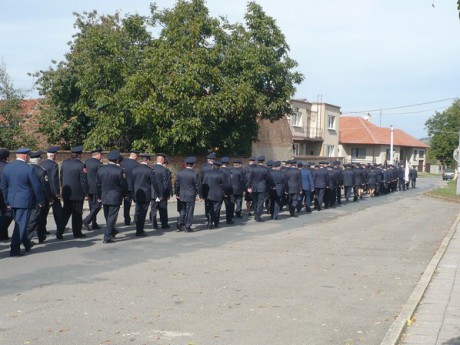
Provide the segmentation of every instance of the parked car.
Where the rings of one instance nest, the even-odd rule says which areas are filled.
[[[447,169],[443,171],[442,176],[443,180],[447,180],[455,178],[454,177],[455,173],[454,169]]]

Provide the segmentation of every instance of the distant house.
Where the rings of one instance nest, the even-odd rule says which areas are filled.
[[[258,141],[252,144],[252,155],[257,156],[263,154],[270,159],[281,160],[285,160],[293,158],[304,160],[316,160],[322,158],[327,158],[334,161],[338,156],[339,146],[340,107],[325,103],[313,103],[309,102],[305,99],[292,99],[290,102],[292,109],[292,114],[288,114],[277,121],[273,122],[263,120],[259,122],[259,128]]]
[[[345,162],[360,162],[367,163],[371,162],[379,164],[383,164],[390,161],[391,133],[391,129],[379,127],[373,124],[369,121],[360,117],[350,117],[341,117],[341,122],[339,144],[340,142],[339,155],[345,158]],[[425,171],[426,159],[426,152],[429,146],[423,142],[398,129],[393,129],[393,158],[394,162],[404,162],[408,161],[411,166],[417,166],[419,171]]]

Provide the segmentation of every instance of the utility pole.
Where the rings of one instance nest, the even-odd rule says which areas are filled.
[[[456,195],[460,195],[460,129],[459,132],[459,145],[455,151],[454,152],[454,158],[457,162],[457,178],[456,191]]]
[[[390,164],[393,164],[394,155],[393,151],[394,135],[394,129],[392,124],[390,127],[391,136],[390,137]]]

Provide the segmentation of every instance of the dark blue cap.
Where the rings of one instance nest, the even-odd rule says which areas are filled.
[[[117,150],[114,150],[110,151],[107,155],[107,159],[111,161],[115,161],[119,159],[120,159],[121,155],[119,151]]]
[[[230,158],[226,156],[224,157],[222,157],[221,160],[222,163],[225,164],[230,162]]]
[[[269,166],[273,166],[273,160],[268,160],[270,161],[267,161],[266,165]]]
[[[151,158],[151,154],[144,153],[139,155],[141,156],[139,157],[144,158],[149,158],[150,159]]]
[[[233,160],[233,163],[240,164],[242,164],[241,159],[237,159]]]
[[[207,155],[207,159],[216,159],[216,154],[213,152],[211,152],[211,153]]]
[[[196,162],[196,157],[190,156],[188,157],[184,160],[185,165],[186,164],[195,164]]]
[[[217,160],[213,162],[213,165],[220,166],[222,165],[222,162]]]
[[[32,150],[29,148],[19,148],[21,149],[17,149],[16,152],[18,154],[27,154]]]
[[[163,153],[157,153],[154,155],[159,156],[161,156],[165,158],[167,157],[167,155]]]
[[[48,150],[45,150],[49,153],[56,153],[59,149],[59,147],[57,146],[53,146],[46,149]]]
[[[79,145],[79,146],[72,147],[71,150],[72,153],[82,153],[83,149],[83,146]]]
[[[131,153],[140,154],[140,150],[132,149],[129,151]]]
[[[273,163],[273,167],[280,167],[281,165],[281,161],[276,161]]]
[[[266,156],[262,155],[258,157],[257,160],[257,161],[261,162],[259,161],[265,161],[265,157]]]
[[[37,158],[42,157],[40,156],[44,153],[41,151],[33,151],[35,152],[30,152],[29,154],[30,158]]]
[[[247,160],[252,161],[256,161],[256,158],[252,156]]]
[[[303,164],[303,166],[308,167],[312,166],[311,165],[311,163],[309,162],[305,162],[307,163]]]
[[[297,165],[298,167],[302,167],[303,165],[304,164],[300,161],[297,161]]]
[[[99,153],[103,151],[102,149],[95,149],[90,151],[91,154],[95,153]]]

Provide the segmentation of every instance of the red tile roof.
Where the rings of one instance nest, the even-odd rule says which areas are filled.
[[[390,145],[391,137],[391,129],[387,128],[379,127],[360,117],[347,117],[340,117],[340,135],[339,142],[343,144],[366,144],[375,145],[377,144]],[[398,146],[428,148],[429,146],[423,142],[398,129],[394,129],[393,138],[393,145]]]

